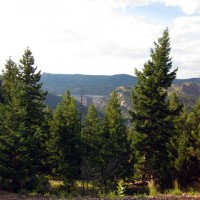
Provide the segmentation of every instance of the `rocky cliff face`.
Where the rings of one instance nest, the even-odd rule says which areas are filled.
[[[178,85],[174,84],[170,87],[168,91],[168,95],[170,96],[172,92],[176,92],[177,95],[181,103],[185,104],[186,109],[190,110],[193,106],[198,98],[200,98],[200,84],[187,82],[186,83],[180,84]],[[133,89],[133,88],[125,86],[121,86],[116,88],[118,95],[122,108],[122,113],[126,119],[127,118],[129,117],[129,113],[128,112],[131,108],[131,93]],[[106,107],[110,97],[110,95],[108,95],[106,96],[97,100],[99,101],[96,101],[95,105],[99,111],[100,110],[102,113]]]
[[[176,92],[176,93],[179,98],[180,102],[184,104],[187,110],[190,110],[193,106],[198,98],[200,98],[200,83],[185,82],[181,84],[174,84],[169,88],[168,92],[169,96],[170,96],[172,92]],[[94,103],[95,106],[100,113],[103,113],[105,109],[110,98],[110,94],[108,95],[103,96],[97,95],[83,95],[81,100],[81,95],[74,95],[75,98],[80,105],[82,103],[84,107],[89,107],[90,103]],[[129,112],[128,112],[131,108],[131,92],[133,91],[133,87],[125,86],[120,86],[115,89],[117,91],[120,102],[121,103],[122,113],[125,118],[129,118]],[[49,95],[46,101],[47,104],[54,109],[55,109],[57,103],[61,101],[61,97],[57,97],[55,94],[56,98],[52,98],[52,95]]]
[[[200,84],[188,82],[178,85],[171,85],[173,86],[169,89],[170,93],[171,91],[175,91],[177,95],[190,95],[195,98],[198,98],[200,95]]]
[[[185,83],[180,86],[180,91],[181,91],[186,94],[191,95],[197,98],[200,96],[200,85],[195,83]]]
[[[190,110],[194,105],[198,98],[200,98],[200,83],[196,83],[186,82],[185,83],[177,85],[172,85],[172,86],[169,90],[169,95],[174,91],[176,92],[177,96],[178,96],[181,103],[185,105],[186,110]]]

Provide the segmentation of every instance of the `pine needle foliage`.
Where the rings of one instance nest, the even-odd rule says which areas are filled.
[[[135,70],[138,81],[134,87],[134,91],[132,95],[132,109],[131,113],[133,130],[134,130],[133,137],[137,161],[136,170],[140,175],[140,179],[154,180],[156,185],[163,189],[171,186],[171,180],[168,151],[167,147],[174,130],[173,122],[169,119],[173,114],[170,108],[166,90],[171,86],[173,80],[175,79],[177,70],[171,71],[172,65],[172,60],[170,56],[170,40],[168,30],[167,28],[163,33],[162,37],[158,39],[158,42],[154,42],[155,49],[151,49],[151,59],[144,64],[142,71]]]

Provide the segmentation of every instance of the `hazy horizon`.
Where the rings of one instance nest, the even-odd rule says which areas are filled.
[[[137,78],[136,75],[124,74],[126,73],[120,74],[109,74],[111,75],[107,74],[87,74],[73,73],[55,73],[43,72],[41,73],[42,75],[45,74],[60,75],[76,75],[91,76],[110,76],[125,75],[132,76]],[[180,78],[176,77],[176,79],[200,79],[200,77],[196,77],[184,78]]]

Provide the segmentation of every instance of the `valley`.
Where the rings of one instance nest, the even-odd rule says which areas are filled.
[[[122,74],[110,76],[84,75],[53,74],[43,73],[41,80],[43,83],[43,89],[49,91],[45,103],[55,110],[57,104],[62,101],[62,96],[68,89],[71,94],[76,100],[79,106],[82,105],[86,108],[92,103],[93,103],[99,112],[103,113],[106,107],[108,101],[110,97],[112,90],[116,90],[118,94],[118,97],[121,103],[122,113],[126,119],[128,116],[128,111],[131,107],[131,100],[130,95],[133,90],[133,85],[137,82],[137,78],[133,76]],[[174,91],[176,93],[181,103],[185,105],[187,109],[191,108],[200,96],[200,79],[196,78],[189,79],[175,79],[172,85],[168,90],[169,97]]]

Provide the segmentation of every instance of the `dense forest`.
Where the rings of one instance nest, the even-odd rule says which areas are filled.
[[[42,90],[41,73],[34,64],[34,57],[28,47],[17,65],[10,57],[6,62],[2,77],[0,92],[0,189],[8,190],[16,192],[31,191],[44,194],[52,191],[50,185],[53,180],[60,181],[62,188],[69,194],[89,195],[96,196],[115,192],[119,195],[150,194],[153,189],[161,193],[175,188],[185,192],[191,190],[198,191],[200,186],[200,100],[198,100],[193,108],[188,111],[180,102],[175,93],[167,98],[167,91],[176,77],[177,69],[172,70],[172,60],[170,56],[170,40],[167,28],[158,40],[150,53],[150,58],[144,65],[142,71],[135,70],[137,81],[131,94],[132,105],[129,113],[130,123],[128,127],[123,117],[117,92],[113,91],[106,108],[104,115],[100,118],[94,105],[90,104],[87,114],[83,118],[81,106],[77,106],[76,101],[67,90],[54,111],[49,108],[44,102],[47,92]]]

